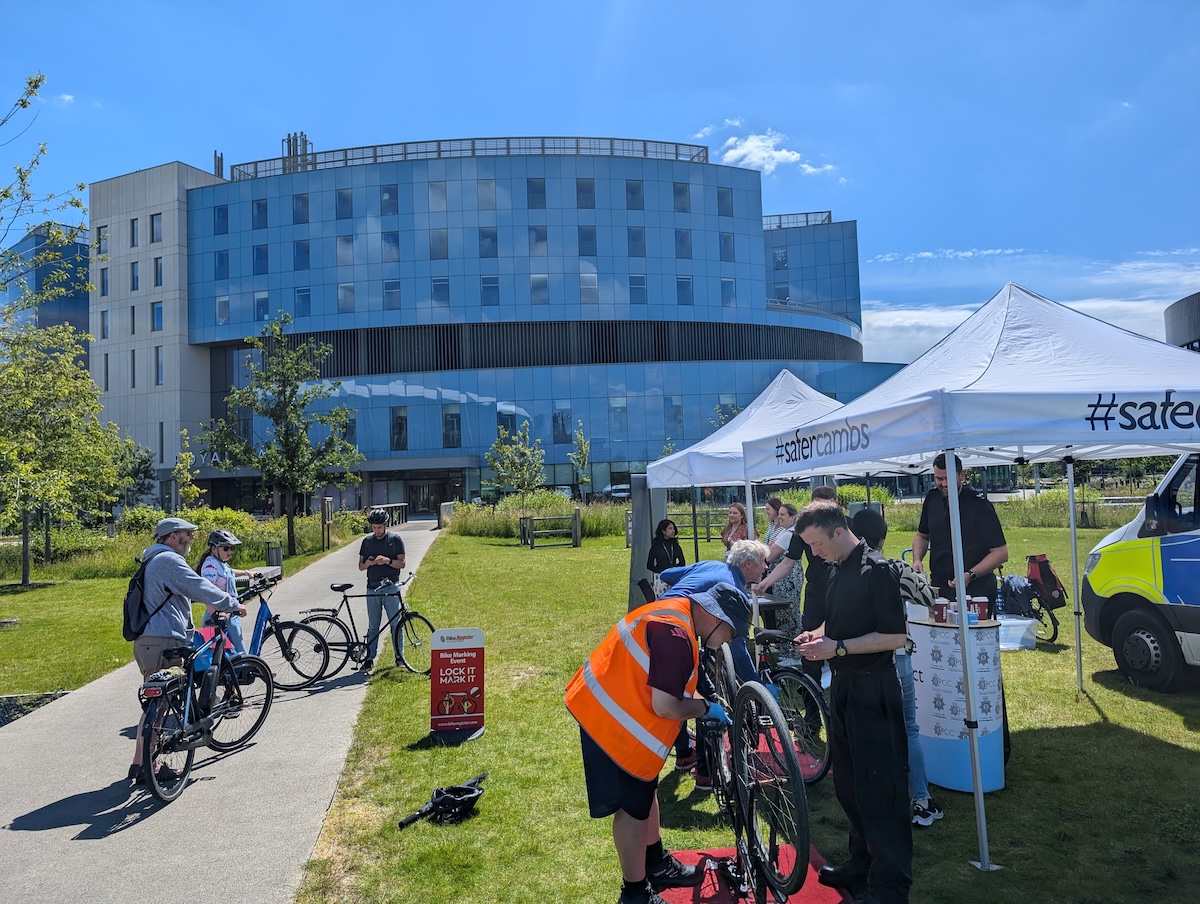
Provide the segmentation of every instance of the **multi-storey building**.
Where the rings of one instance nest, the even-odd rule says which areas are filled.
[[[83,242],[51,240],[50,226],[43,225],[33,229],[4,252],[7,262],[6,277],[12,277],[0,294],[0,304],[19,304],[33,296],[44,299],[37,305],[21,312],[18,317],[33,320],[40,328],[67,324],[86,334],[89,328],[89,296],[79,276],[86,273],[89,257],[88,247]],[[88,343],[84,342],[83,366],[88,366]]]
[[[667,449],[684,447],[708,434],[721,416],[751,401],[784,366],[817,389],[847,401],[894,373],[898,365],[863,363],[856,224],[824,213],[763,217],[759,172],[709,163],[706,147],[662,142],[587,138],[510,138],[405,143],[314,153],[299,134],[284,141],[284,156],[231,167],[229,180],[176,162],[95,183],[90,197],[93,232],[109,257],[93,264],[92,331],[97,337],[92,368],[105,391],[106,416],[153,451],[165,482],[178,450],[181,428],[196,438],[204,421],[226,414],[224,396],[243,379],[244,340],[283,310],[294,319],[293,332],[333,347],[322,374],[341,383],[330,403],[350,407],[350,435],[363,455],[361,486],[348,490],[347,505],[405,501],[417,512],[449,499],[491,494],[485,454],[501,425],[513,430],[526,420],[545,451],[549,485],[576,484],[568,457],[579,422],[591,444],[591,489],[622,483]],[[212,504],[263,504],[254,475],[222,473],[201,456]]]

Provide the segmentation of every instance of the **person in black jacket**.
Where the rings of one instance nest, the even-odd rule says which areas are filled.
[[[653,540],[650,546],[646,568],[656,576],[669,568],[686,565],[683,551],[676,537],[677,533],[677,525],[671,519],[663,519],[659,523]]]

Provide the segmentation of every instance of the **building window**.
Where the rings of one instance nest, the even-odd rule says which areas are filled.
[[[595,186],[593,178],[576,178],[576,203],[578,209],[595,209]]]
[[[213,229],[215,235],[227,234],[229,225],[228,210],[227,205],[218,205],[213,208]]]
[[[252,251],[253,275],[266,275],[269,270],[269,245],[254,245]]]
[[[108,339],[110,334],[110,329],[109,310],[102,310],[100,313],[100,339]]]
[[[294,302],[295,317],[304,317],[311,316],[311,287],[298,287],[295,289]]]
[[[429,212],[445,212],[447,209],[447,194],[445,181],[432,181],[428,183],[428,200]]]
[[[152,303],[151,308],[151,332],[162,331],[164,326],[163,307],[163,303],[160,301]]]
[[[496,199],[496,183],[494,179],[481,179],[477,181],[477,209],[482,210],[494,210],[497,208]]]
[[[717,211],[719,216],[725,216],[732,217],[734,214],[733,197],[733,189],[729,187],[717,187]]]
[[[494,258],[498,257],[498,244],[497,227],[491,226],[479,228],[479,258]]]
[[[383,304],[384,310],[401,310],[401,282],[399,279],[383,280]]]
[[[164,385],[164,365],[163,346],[155,346],[154,353],[155,385],[159,386]]]
[[[383,232],[381,235],[381,258],[383,263],[400,262],[400,253],[399,232]]]
[[[431,295],[434,306],[443,307],[448,307],[450,304],[450,284],[449,277],[431,277]]]
[[[228,295],[219,295],[215,297],[215,321],[216,325],[227,325],[230,321],[230,301]]]
[[[104,297],[109,295],[109,273],[108,268],[100,268],[100,295]]]
[[[719,242],[720,260],[724,262],[735,262],[735,245],[734,234],[730,232],[721,232],[719,235]]]
[[[677,304],[683,306],[690,306],[694,304],[693,295],[692,277],[676,276],[677,300]]]
[[[139,246],[139,236],[140,232],[139,227],[139,222],[138,218],[132,218],[130,221],[129,236],[129,248],[135,248]]]
[[[136,306],[130,306],[130,325],[131,327],[130,332],[131,336],[136,334]]]
[[[150,219],[151,231],[151,243],[159,243],[163,241],[162,230],[162,213],[156,213],[151,215]]]
[[[683,435],[683,407],[681,395],[664,395],[664,431],[666,439],[681,439]]]
[[[225,280],[229,278],[229,252],[226,250],[219,250],[214,252],[214,279],[219,280]]]
[[[102,369],[102,387],[105,392],[109,391],[109,379],[110,375],[109,358],[108,353],[103,354]]]
[[[268,227],[268,212],[266,199],[253,199],[251,211],[252,215],[252,229],[263,229]]]
[[[429,230],[429,256],[430,260],[444,260],[448,259],[448,230],[443,228]]]
[[[354,239],[353,235],[340,235],[336,237],[336,265],[340,267],[345,266],[353,266],[354,262]]]
[[[778,247],[773,250],[773,263],[776,270],[788,268],[788,251],[786,247]]]
[[[627,228],[628,242],[628,257],[646,257],[646,249],[645,228],[640,226],[631,226]]]
[[[721,299],[722,307],[736,307],[737,302],[736,293],[736,281],[731,278],[724,278],[720,279]]]
[[[571,409],[571,400],[555,399],[552,421],[553,444],[569,444],[573,442],[571,431],[572,426]]]
[[[774,287],[772,295],[773,300],[786,301],[790,300],[790,290],[789,283],[785,281],[774,282]]]
[[[548,274],[534,273],[530,275],[530,300],[532,305],[544,305],[549,304],[549,297]]]
[[[481,275],[480,290],[481,305],[486,306],[498,306],[500,302],[499,277],[495,275]]]
[[[719,421],[724,424],[736,416],[737,412],[736,399],[736,394],[730,393],[722,393],[718,395],[718,403],[717,408]]]
[[[674,211],[681,213],[690,213],[691,209],[690,200],[690,187],[689,183],[674,182],[673,187]]]
[[[339,283],[337,286],[337,309],[339,314],[350,313],[354,312],[355,308],[355,284],[351,282],[347,283]]]
[[[163,465],[165,457],[165,437],[164,422],[158,422],[158,463]],[[165,490],[162,494],[163,499],[167,498]]]
[[[304,271],[310,269],[310,243],[308,239],[298,240],[293,242],[293,269],[296,271]]]
[[[629,280],[629,300],[631,304],[639,304],[643,305],[648,303],[647,279],[645,275],[630,275]]]
[[[138,291],[140,286],[140,273],[139,262],[135,261],[130,263],[130,275],[129,279],[130,285],[130,291]]]
[[[609,441],[626,439],[628,435],[628,412],[627,399],[622,397],[608,399],[609,429]]]
[[[130,389],[136,389],[136,349],[130,349]]]
[[[599,304],[598,274],[594,272],[590,273],[581,273],[579,276],[580,300],[581,304]]]
[[[544,178],[527,178],[527,209],[546,209],[546,184]]]
[[[108,254],[109,250],[109,243],[108,226],[96,226],[96,242],[99,254]]]
[[[582,225],[578,227],[578,252],[579,256],[592,257],[597,256],[597,248],[596,227],[589,225]]]
[[[380,186],[380,216],[394,216],[398,215],[398,188],[397,184],[384,184]]]
[[[395,451],[408,451],[408,433],[407,406],[395,406],[390,408],[390,450]]]
[[[547,227],[543,225],[536,225],[528,227],[529,241],[529,256],[547,256],[548,250],[547,231]]]
[[[266,291],[256,291],[254,294],[254,320],[260,322],[266,322],[269,318],[269,293]]]
[[[336,219],[351,219],[353,216],[353,189],[345,188],[343,189],[337,189],[335,195],[335,215]]]
[[[676,259],[692,259],[692,231],[689,229],[675,229],[675,255]]]
[[[164,278],[163,257],[155,257],[153,263],[154,275],[153,273],[155,287],[162,287]]]
[[[644,185],[642,180],[627,179],[625,184],[626,186],[626,208],[629,210],[644,210]]]
[[[514,403],[501,401],[497,403],[497,435],[499,435],[499,430],[503,429],[507,435],[511,436],[516,433],[517,428],[516,423],[516,412]]]
[[[459,403],[444,403],[442,407],[443,411],[443,448],[461,448],[462,438],[461,412]]]
[[[292,224],[307,224],[309,221],[309,197],[307,193],[297,193],[292,195]]]

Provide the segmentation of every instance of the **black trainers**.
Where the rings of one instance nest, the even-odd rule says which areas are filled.
[[[621,894],[618,900],[618,904],[666,904],[666,901],[660,896],[647,884],[642,891],[635,894],[628,893],[623,889]]]
[[[374,660],[371,658],[367,658],[358,669],[363,672],[369,673],[373,670],[374,666]]]
[[[654,867],[647,868],[647,878],[654,890],[658,891],[670,888],[697,886],[704,880],[704,870],[695,865],[686,865],[682,863],[672,855],[668,854]]]
[[[932,797],[928,797],[924,806],[919,802],[914,802],[913,809],[912,824],[924,827],[930,827],[935,821],[943,818],[944,814],[942,810],[936,803]]]

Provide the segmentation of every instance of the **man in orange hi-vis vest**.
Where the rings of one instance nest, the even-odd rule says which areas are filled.
[[[696,695],[700,645],[714,649],[749,632],[750,605],[745,593],[728,583],[719,583],[707,591],[692,596],[657,600],[628,613],[609,633],[567,685],[565,705],[579,724],[590,815],[594,818],[613,816],[613,837],[625,882],[618,904],[664,904],[657,890],[698,885],[703,879],[703,869],[684,865],[664,850],[661,838],[657,789],[658,778],[683,720],[695,718],[730,723],[723,706]]]

